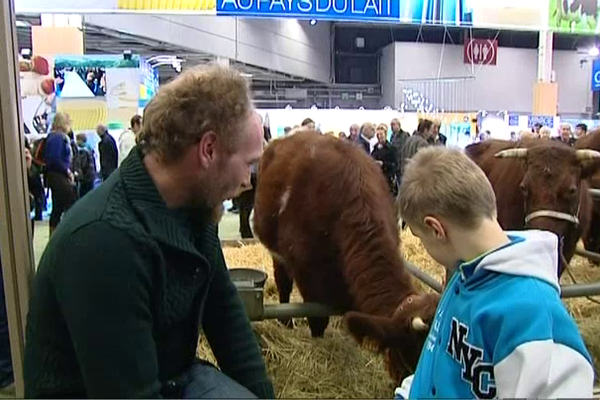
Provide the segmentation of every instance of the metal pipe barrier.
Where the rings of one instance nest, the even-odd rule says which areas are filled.
[[[322,304],[316,303],[284,303],[282,304],[265,304],[262,317],[264,319],[293,318],[327,317],[337,315],[342,315],[343,313]]]
[[[593,261],[600,262],[600,254],[593,252],[591,252],[581,248],[576,248],[575,253],[575,254],[589,259]]]
[[[600,283],[592,283],[588,284],[581,284],[561,285],[561,297],[566,298],[583,297],[600,295]]]
[[[443,285],[436,279],[404,259],[404,265],[407,270],[415,277],[440,294],[443,290]]]

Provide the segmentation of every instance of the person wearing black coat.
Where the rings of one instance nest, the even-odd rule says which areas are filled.
[[[371,154],[370,141],[375,135],[375,126],[371,123],[368,122],[363,124],[360,130],[360,133],[357,139],[357,144],[365,150],[367,154]]]
[[[97,128],[97,133],[101,140],[99,144],[100,161],[101,167],[100,173],[103,181],[105,181],[111,175],[113,171],[117,169],[118,163],[118,150],[116,142],[112,136],[108,132],[106,127],[100,124]]]
[[[396,151],[392,145],[387,140],[387,125],[381,124],[377,129],[377,136],[378,142],[375,146],[371,155],[378,163],[381,167],[390,187],[390,190],[393,196],[397,196],[398,190],[396,175],[398,162],[397,161]]]

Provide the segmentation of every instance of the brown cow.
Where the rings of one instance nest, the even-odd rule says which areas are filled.
[[[583,237],[584,246],[586,250],[598,253],[600,253],[600,199],[595,199],[593,202],[592,212],[588,231]],[[597,151],[600,151],[600,129],[596,129],[585,136],[579,139],[575,143],[575,148],[580,149],[589,149]],[[593,174],[588,180],[588,183],[591,188],[600,189],[600,172]],[[593,161],[600,164],[600,161]]]
[[[536,229],[552,231],[561,238],[562,246],[559,267],[559,277],[563,272],[565,265],[574,255],[576,244],[588,225],[591,211],[591,201],[586,180],[597,168],[594,163],[589,163],[590,159],[600,157],[600,153],[587,150],[576,150],[557,141],[542,141],[533,139],[517,142],[490,140],[468,146],[465,151],[485,172],[494,189],[498,205],[498,221],[505,230]]]
[[[310,132],[301,132],[272,142],[266,149],[260,162],[255,205],[254,229],[257,236],[273,255],[275,278],[281,303],[288,303],[294,280],[305,302],[323,303],[342,312],[355,311],[346,314],[348,329],[360,344],[365,338],[386,354],[390,374],[397,383],[415,368],[427,331],[426,323],[431,321],[439,298],[437,294],[418,295],[399,253],[399,239],[393,199],[379,166],[359,147],[349,142],[326,136],[316,135]],[[330,319],[326,318],[308,318],[312,337],[322,337]],[[282,320],[288,327],[292,321]]]

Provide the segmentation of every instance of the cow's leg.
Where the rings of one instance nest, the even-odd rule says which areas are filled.
[[[289,303],[290,299],[290,295],[292,291],[293,287],[293,279],[289,275],[283,263],[273,258],[274,274],[279,296],[279,302],[283,304],[284,303]],[[278,321],[289,328],[293,328],[292,319],[290,318],[283,318]]]
[[[323,337],[326,329],[329,323],[329,317],[311,317],[313,318],[308,318],[308,322],[312,337],[315,338]]]

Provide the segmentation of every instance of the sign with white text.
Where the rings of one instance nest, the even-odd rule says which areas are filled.
[[[593,63],[592,70],[592,91],[600,91],[600,59],[596,59]]]

